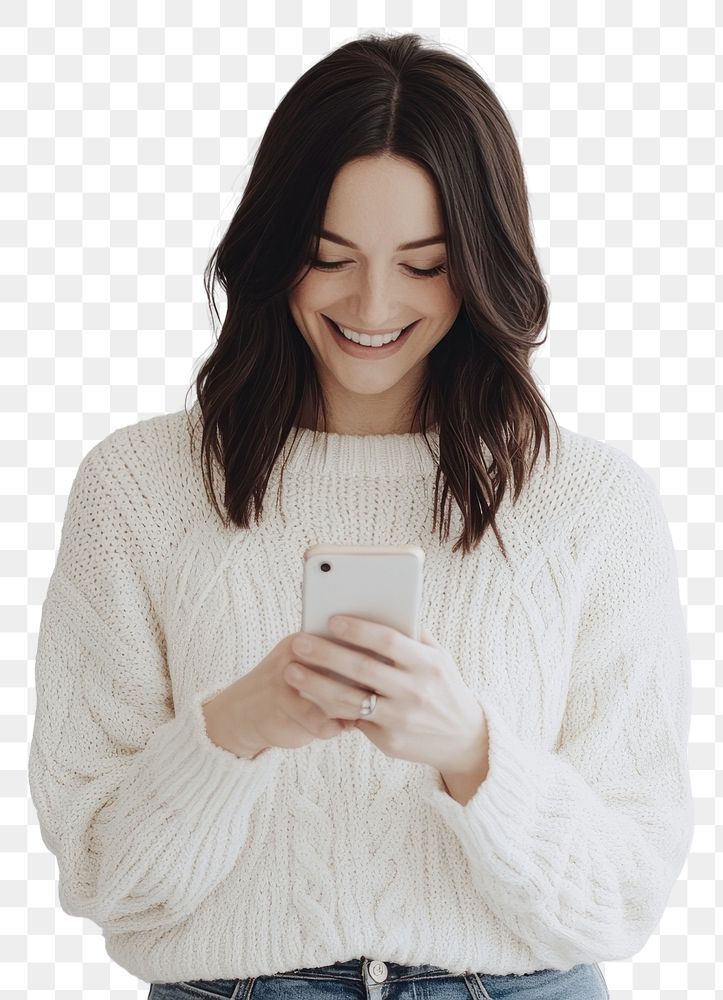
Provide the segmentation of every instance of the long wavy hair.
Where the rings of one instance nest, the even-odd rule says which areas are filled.
[[[508,555],[494,519],[507,488],[513,483],[515,503],[537,458],[543,436],[547,462],[550,457],[549,417],[560,430],[531,373],[530,356],[548,319],[549,297],[534,250],[526,183],[514,132],[498,99],[482,77],[461,58],[415,33],[392,35],[370,33],[340,46],[307,70],[282,98],[263,135],[240,204],[205,270],[204,283],[215,332],[214,280],[226,291],[227,309],[216,345],[194,380],[202,424],[203,478],[209,498],[225,523],[248,529],[252,499],[258,524],[270,473],[293,427],[298,429],[304,408],[315,414],[314,435],[327,426],[327,413],[312,354],[288,310],[289,293],[317,255],[325,207],[335,175],[348,160],[383,155],[405,158],[424,168],[436,183],[446,226],[448,281],[463,303],[450,330],[427,356],[427,377],[417,398],[411,428],[418,425],[437,464],[433,523],[447,540],[452,492],[465,526],[452,551],[472,551],[490,526],[507,560]],[[212,461],[223,471],[223,512],[213,486]],[[435,421],[440,447],[436,455],[425,432]],[[481,445],[485,444],[492,459],[487,466]]]

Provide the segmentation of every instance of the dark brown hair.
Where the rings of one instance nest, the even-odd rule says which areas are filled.
[[[464,518],[464,531],[452,549],[470,552],[490,525],[506,559],[507,554],[494,517],[511,481],[516,503],[545,438],[546,460],[550,458],[549,409],[531,373],[530,358],[548,318],[548,293],[534,252],[526,183],[514,132],[493,90],[465,60],[415,33],[392,35],[369,33],[341,46],[308,69],[284,96],[263,134],[240,204],[203,274],[209,307],[220,321],[213,290],[214,277],[227,293],[227,311],[216,346],[199,371],[195,384],[203,428],[203,472],[207,493],[224,522],[248,529],[252,501],[257,524],[272,467],[307,403],[315,415],[314,434],[328,423],[312,353],[290,315],[287,295],[317,254],[326,200],[338,169],[355,158],[385,155],[405,158],[424,168],[437,185],[446,230],[448,281],[463,303],[452,326],[428,356],[428,376],[417,401],[411,427],[420,426],[429,450],[434,454],[425,432],[435,419],[439,432],[434,523],[441,475],[445,481],[439,506],[440,538],[445,503],[450,489]],[[225,515],[221,512],[212,483],[212,458],[223,470]],[[490,450],[490,465],[485,463],[481,442]],[[449,538],[449,505],[444,537]]]

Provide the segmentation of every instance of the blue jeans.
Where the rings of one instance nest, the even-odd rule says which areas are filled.
[[[598,964],[579,964],[567,971],[543,970],[523,975],[492,975],[474,972],[458,975],[431,965],[407,966],[363,957],[321,967],[295,970],[274,975],[235,979],[197,980],[175,983],[152,983],[148,996],[149,1000],[269,1000],[421,1000],[530,1000],[608,1000],[610,994]]]

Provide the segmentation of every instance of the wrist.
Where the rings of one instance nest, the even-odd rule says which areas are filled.
[[[211,742],[240,758],[253,760],[267,748],[256,736],[252,728],[246,720],[236,719],[231,706],[226,703],[226,689],[214,698],[202,705],[206,733]]]
[[[473,740],[460,755],[449,761],[445,767],[438,769],[449,794],[464,806],[471,799],[488,776],[489,768],[489,739],[486,718],[481,712],[481,727],[477,729]]]

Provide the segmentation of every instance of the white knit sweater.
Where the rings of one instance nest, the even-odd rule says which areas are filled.
[[[72,483],[56,563],[43,606],[35,665],[37,701],[28,775],[44,844],[58,859],[61,908],[101,926],[110,958],[146,982],[261,976],[368,955],[400,964],[433,964],[455,972],[517,973],[632,957],[656,928],[689,851],[694,823],[687,750],[691,703],[690,663],[673,544],[659,494],[648,474],[621,450],[565,428],[547,466],[543,446],[531,480],[514,506],[508,493],[497,520],[511,559],[506,564],[491,530],[473,554],[451,553],[463,522],[454,502],[448,542],[431,530],[436,465],[421,434],[358,436],[301,432],[284,473],[280,511],[275,503],[280,461],[273,470],[259,526],[225,529],[204,493],[199,451],[191,448],[184,409],[116,430],[87,452]],[[209,741],[200,704],[258,664],[281,638],[301,629],[302,551],[316,543],[419,544],[426,552],[421,620],[447,650],[488,718],[489,775],[465,807],[448,795],[436,768],[388,757],[355,728],[297,749],[271,748],[254,760],[239,758]]]

